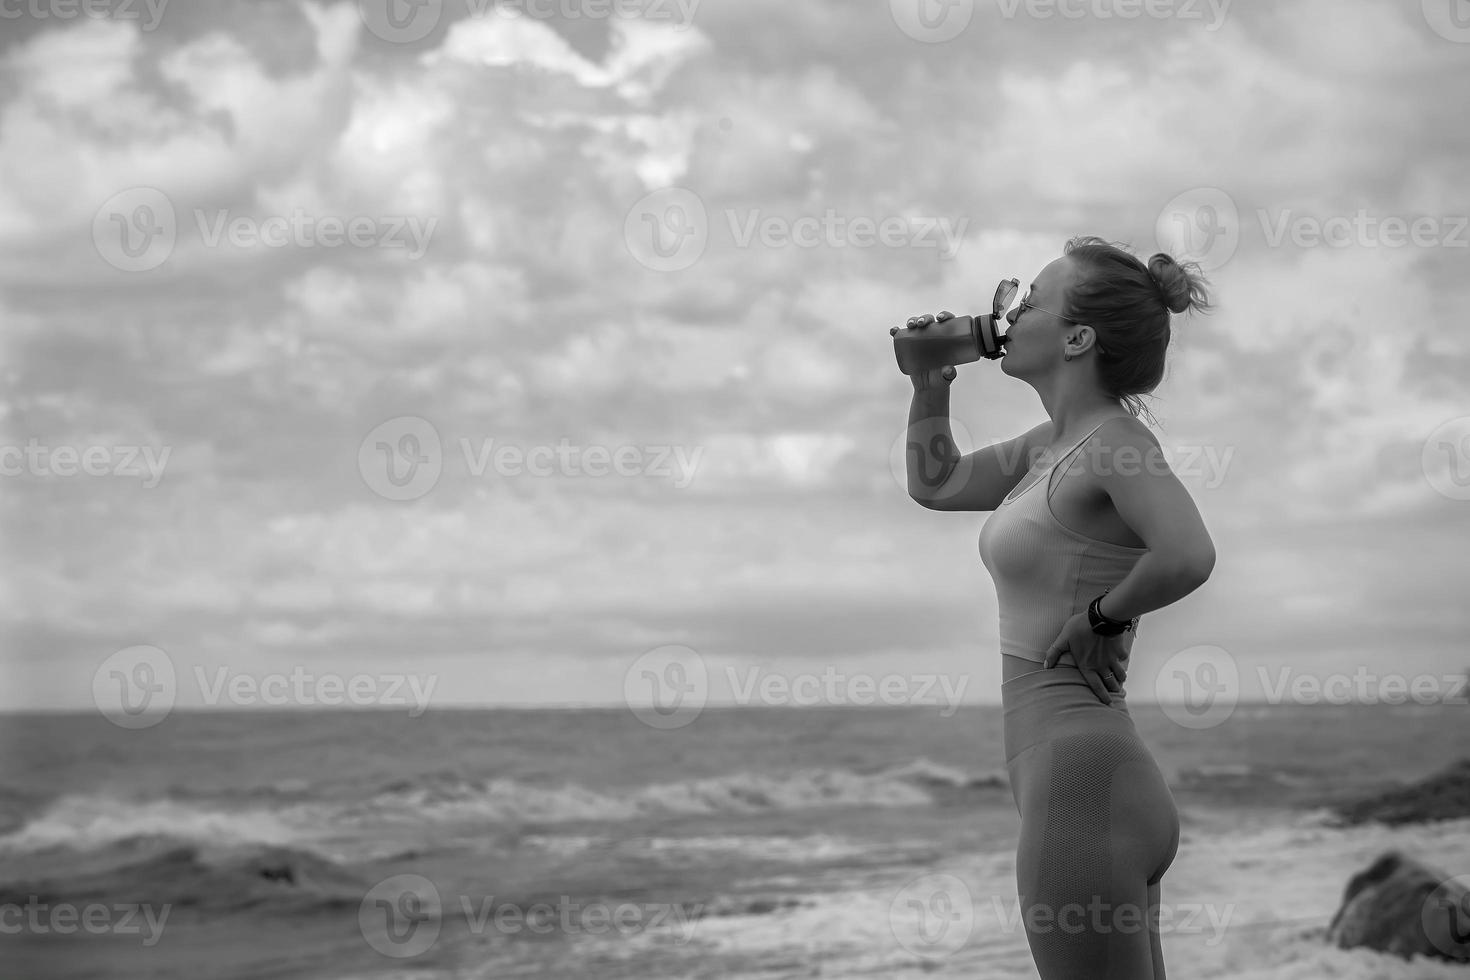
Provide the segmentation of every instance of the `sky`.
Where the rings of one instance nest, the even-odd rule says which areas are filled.
[[[998,702],[997,604],[976,543],[987,514],[929,512],[907,497],[900,453],[912,386],[896,368],[888,328],[921,311],[981,311],[1001,277],[1029,281],[1079,233],[1200,261],[1219,306],[1210,316],[1178,317],[1150,424],[1214,538],[1218,563],[1203,587],[1141,621],[1129,695],[1147,702],[1181,663],[1229,668],[1242,700],[1294,678],[1443,678],[1470,669],[1470,385],[1470,173],[1470,5],[1460,0],[1294,0],[1271,4],[1188,0],[607,0],[282,2],[17,0],[0,9],[0,291],[4,542],[0,709],[94,709],[114,682],[167,683],[171,706],[330,705],[330,678],[383,707],[389,686],[433,685],[432,704],[628,704],[647,677],[698,680],[709,703],[793,703],[818,674],[839,679],[824,703],[860,703],[862,679],[893,682],[910,704],[937,678],[965,702]],[[1047,418],[1035,390],[986,361],[961,366],[951,405],[962,450],[1014,437]]]

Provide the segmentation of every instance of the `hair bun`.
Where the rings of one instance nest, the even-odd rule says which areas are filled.
[[[1180,265],[1167,253],[1157,253],[1150,258],[1147,264],[1148,271],[1159,290],[1162,301],[1171,313],[1179,314],[1189,309],[1194,303],[1195,285],[1188,270]]]

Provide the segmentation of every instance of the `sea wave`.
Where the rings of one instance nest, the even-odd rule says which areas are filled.
[[[165,799],[130,801],[106,795],[74,794],[60,797],[13,832],[0,836],[0,854],[37,851],[60,847],[76,850],[93,850],[134,838],[168,838],[184,842],[290,845],[302,839],[301,827],[291,824],[284,811],[265,809],[224,809],[199,803]]]
[[[139,859],[105,867],[73,870],[44,877],[0,883],[0,905],[11,903],[76,901],[89,898],[167,903],[203,912],[232,912],[268,904],[271,911],[298,911],[315,907],[340,907],[360,903],[368,885],[363,878],[336,862],[302,849],[253,845],[228,847],[188,845],[163,847]]]
[[[418,819],[485,819],[501,825],[593,821],[624,821],[653,816],[742,814],[830,807],[903,807],[932,805],[941,795],[1008,786],[1003,775],[971,774],[921,759],[867,774],[843,769],[810,769],[776,775],[745,772],[607,791],[574,784],[555,786],[535,785],[513,779],[465,780],[430,785],[393,785],[344,813],[346,818],[363,820],[396,815]]]

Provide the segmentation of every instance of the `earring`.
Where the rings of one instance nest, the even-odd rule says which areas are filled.
[[[1066,352],[1064,355],[1064,360],[1069,362],[1072,358],[1071,352]]]

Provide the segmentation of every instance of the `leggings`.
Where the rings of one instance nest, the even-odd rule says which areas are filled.
[[[1102,704],[1075,666],[1058,665],[1021,674],[1002,684],[1005,749],[1012,793],[1021,818],[1016,874],[1022,922],[1041,980],[1166,980],[1157,919],[1161,878],[1177,854],[1180,828],[1178,809],[1162,773],[1138,735],[1123,697],[1114,693],[1112,705]]]

